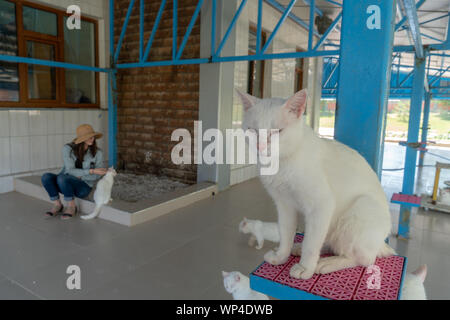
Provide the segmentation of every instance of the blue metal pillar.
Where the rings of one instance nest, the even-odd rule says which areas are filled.
[[[427,142],[427,136],[428,132],[429,120],[430,107],[432,96],[431,92],[427,92],[425,96],[424,111],[422,126],[422,129],[421,142]],[[419,166],[422,167],[424,163],[424,159],[425,153],[424,151],[420,151],[419,160]]]
[[[109,166],[117,167],[117,99],[116,95],[117,91],[116,80],[116,68],[114,58],[115,54],[114,45],[114,0],[109,0],[109,22],[110,44],[109,52],[110,54],[110,69],[108,73],[108,158]]]
[[[381,179],[381,174],[387,102],[389,91],[394,32],[396,1],[345,0],[343,4],[343,12],[341,37],[339,84],[337,95],[337,107],[335,125],[335,138],[339,141],[358,151],[368,162]]]
[[[412,93],[410,108],[407,143],[418,143],[422,105],[425,89],[424,88],[426,57],[420,59],[416,57],[415,60],[415,71],[413,80]],[[417,149],[409,147],[407,147],[406,151],[403,181],[402,193],[411,195],[414,193],[415,177],[417,158]],[[411,206],[401,205],[398,228],[398,236],[404,238],[409,238],[409,227],[410,215],[412,207]]]

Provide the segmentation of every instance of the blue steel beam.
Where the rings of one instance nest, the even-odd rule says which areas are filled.
[[[232,30],[236,23],[243,9],[247,2],[247,0],[242,0],[240,5],[231,22],[222,40],[219,45],[217,50],[213,56],[219,56],[227,40],[230,35]]]
[[[108,73],[108,122],[108,158],[109,166],[117,167],[117,109],[116,88],[115,69],[110,69]],[[114,55],[114,0],[109,0],[109,12],[110,14],[109,19],[110,41],[110,50],[109,52],[111,61],[110,62],[110,68],[114,68],[115,64],[113,59]]]
[[[165,6],[165,5],[167,1],[166,0],[162,0],[160,7],[158,11],[157,17],[154,23],[151,34],[147,43],[144,53],[143,57],[142,62],[145,62],[147,59],[152,45],[154,40],[155,35],[161,19]]]
[[[384,133],[386,117],[387,102],[389,91],[394,33],[395,11],[395,1],[380,1],[376,4],[379,8],[379,13],[383,22],[378,29],[368,29],[367,20],[371,15],[367,13],[368,1],[354,0],[344,0],[343,5],[343,12],[341,32],[340,69],[338,81],[339,85],[337,92],[337,108],[335,122],[335,139],[358,151],[362,155],[377,174],[381,178],[382,159],[384,144]]]
[[[307,30],[309,30],[309,25],[301,19],[295,15],[291,13],[290,12],[289,17],[290,19]],[[275,9],[282,13],[284,12],[286,8],[281,5],[281,4],[274,0],[264,0],[264,1]],[[313,34],[320,37],[320,35],[315,29]]]
[[[309,23],[308,42],[308,50],[310,50],[312,49],[313,41],[313,32],[310,31],[314,30],[314,29],[315,7],[315,0],[310,0],[310,10],[309,19],[310,19]],[[295,4],[295,1],[294,2]]]
[[[401,19],[399,23],[397,23],[395,27],[395,31],[398,31],[400,27],[402,27],[405,22],[407,21],[408,17],[406,16]],[[416,5],[416,10],[417,10],[424,4],[426,0],[420,0]]]
[[[410,107],[410,111],[408,129],[407,144],[418,142],[422,107],[422,103],[424,96],[424,83],[426,71],[426,59],[415,58],[415,71],[413,81],[413,87]],[[417,150],[414,148],[407,147],[406,150],[404,172],[402,190],[403,194],[411,195],[414,193],[416,165],[417,161]],[[406,205],[401,205],[398,226],[398,236],[408,239],[409,237],[409,226],[411,210],[412,208]]]
[[[293,7],[297,0],[291,0],[288,6],[284,11],[283,15],[282,16],[275,27],[264,46],[261,51],[262,54],[263,52],[263,55],[274,38],[278,31],[281,26],[287,18],[293,8]],[[308,30],[310,31],[314,30],[312,29]],[[311,34],[311,32],[308,33]]]
[[[84,65],[72,64],[73,63],[60,62],[52,60],[46,60],[26,57],[6,55],[0,55],[0,61],[4,61],[18,63],[23,63],[37,65],[42,65],[52,67],[70,69],[83,70],[87,71],[102,72],[109,72],[108,68],[102,68]]]
[[[211,22],[211,57],[215,55],[216,35],[216,26],[217,6],[217,0],[212,0],[212,12],[211,17],[212,21]]]
[[[409,27],[409,31],[413,40],[417,57],[421,59],[424,57],[424,52],[421,37],[419,24],[418,19],[416,6],[414,0],[399,0],[400,5],[402,6],[406,14],[406,17],[408,21]]]
[[[328,37],[329,35],[340,21],[342,17],[342,13],[341,11],[338,15],[326,31],[322,36],[313,49],[313,51],[317,50],[323,43]]]
[[[450,70],[450,66],[449,65],[446,69],[439,72],[438,72],[439,74],[434,75],[432,79],[431,78],[429,85],[430,83],[430,87],[433,84],[442,77],[443,74],[449,70]]]
[[[263,0],[258,0],[258,9],[257,28],[257,38],[256,49],[256,53],[259,54],[261,53],[261,45],[262,27],[262,20],[263,4]]]
[[[144,0],[140,0],[140,10],[139,14],[140,18],[139,31],[139,61],[142,61],[143,56],[144,34]]]
[[[172,59],[175,60],[176,60],[176,54],[178,49],[177,44],[178,23],[178,0],[172,0],[173,2],[173,9],[172,34],[173,39],[172,54]]]
[[[185,46],[191,33],[196,21],[201,9],[204,0],[200,0],[197,4],[197,6],[189,24],[186,32],[183,39],[177,54],[175,60],[179,60],[183,52]]]
[[[432,97],[432,95],[429,91],[425,96],[424,111],[422,127],[421,141],[422,143],[427,142],[427,138],[429,122],[430,108],[431,101]],[[419,160],[419,166],[423,167],[425,153],[424,151],[420,151]]]
[[[131,0],[129,4],[127,12],[124,23],[122,27],[121,33],[119,39],[114,56],[114,62],[117,62],[118,58],[121,48],[124,36],[125,36],[126,31],[129,21],[131,14],[135,1],[136,0]]]
[[[318,7],[314,6],[314,10],[319,16],[323,16],[323,13]],[[310,6],[311,6],[312,1],[310,0],[303,0],[304,3]]]

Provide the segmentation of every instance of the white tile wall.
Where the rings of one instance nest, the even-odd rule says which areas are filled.
[[[50,110],[52,111],[48,111],[47,134],[52,135],[59,134],[59,135],[64,133],[63,112],[65,111],[59,110]]]
[[[38,135],[46,135],[47,133],[47,119],[48,111],[44,110],[30,110],[29,113],[29,130],[31,136]]]
[[[24,110],[10,110],[9,114],[9,118],[10,136],[12,137],[21,136],[19,137],[28,136],[29,134],[29,120],[28,111]]]
[[[31,162],[30,160],[31,171],[41,170],[48,167],[48,147],[47,134],[42,136],[30,136],[30,156]]]
[[[11,167],[11,173],[16,173],[30,171],[31,166],[30,165],[31,160],[30,157],[30,136],[24,137],[10,137]]]
[[[7,136],[6,138],[2,137],[1,139],[0,137],[0,176],[2,175],[6,175],[11,173],[11,169],[10,154],[9,149],[10,151],[10,140]]]
[[[9,127],[9,112],[4,110],[2,111],[0,111],[0,137],[8,137],[10,136]]]
[[[63,164],[61,151],[64,144],[71,142],[76,137],[76,127],[84,122],[92,125],[95,130],[104,134],[103,138],[99,140],[98,145],[103,151],[105,160],[108,159],[107,111],[95,109],[63,110],[47,109],[49,110],[0,110],[1,133],[0,140],[0,193],[12,191],[12,176],[38,174],[48,170],[59,170]]]

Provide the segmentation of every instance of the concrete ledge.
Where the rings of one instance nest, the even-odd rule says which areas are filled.
[[[164,194],[153,199],[134,202],[127,202],[119,200],[114,200],[108,205],[104,206],[99,216],[99,218],[128,226],[133,226],[151,220],[175,210],[207,198],[218,192],[217,185],[207,182],[203,182],[188,187]],[[14,190],[23,194],[45,201],[50,202],[48,195],[41,183],[41,176],[28,176],[26,177],[14,178]],[[77,205],[81,212],[85,214],[92,212],[96,204],[92,200],[92,194],[86,199],[80,199],[76,198]]]

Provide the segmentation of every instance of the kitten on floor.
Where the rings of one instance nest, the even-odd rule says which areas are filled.
[[[239,231],[245,234],[251,234],[248,242],[250,246],[254,246],[256,240],[257,244],[256,249],[262,249],[264,242],[264,240],[268,240],[274,242],[279,242],[280,238],[279,236],[279,232],[277,223],[263,222],[259,220],[251,220],[244,217],[243,221],[239,225]]]
[[[264,294],[255,291],[250,288],[250,282],[249,278],[237,271],[229,272],[222,271],[222,275],[224,280],[224,285],[225,289],[228,293],[232,294],[234,300],[269,300],[268,296]]]
[[[401,300],[427,300],[426,295],[425,289],[423,284],[427,274],[427,266],[422,264],[415,272],[406,274],[403,285],[402,291]]]
[[[279,136],[279,171],[273,175],[261,175],[260,179],[275,203],[278,213],[278,219],[280,242],[278,250],[266,252],[264,259],[275,266],[286,262],[291,252],[298,223],[298,214],[303,214],[305,222],[305,236],[301,249],[302,253],[301,260],[291,268],[290,275],[295,278],[308,279],[315,273],[327,273],[359,265],[368,266],[374,263],[376,258],[390,256],[396,252],[384,242],[391,230],[391,219],[387,200],[377,176],[363,157],[354,150],[339,142],[318,137],[304,121],[307,96],[306,90],[301,90],[289,99],[274,98],[260,99],[247,94],[238,92],[242,100],[244,113],[242,126],[244,130],[279,129],[278,134],[272,134],[267,141],[258,141],[257,148],[262,155],[266,150],[272,150],[273,136]],[[324,245],[329,246],[335,256],[320,258],[320,252]]]
[[[103,206],[111,201],[111,192],[114,181],[114,177],[118,174],[113,167],[110,167],[105,175],[98,181],[94,195],[94,200],[96,205],[94,210],[91,214],[87,215],[81,216],[81,218],[86,220],[95,218],[99,215],[101,210]]]

